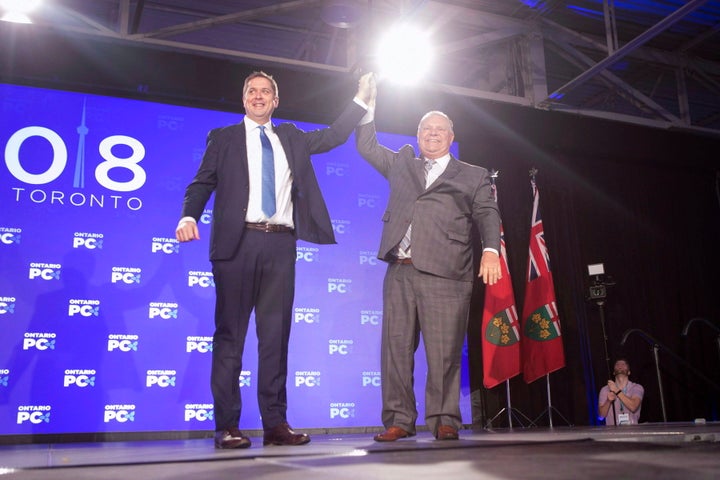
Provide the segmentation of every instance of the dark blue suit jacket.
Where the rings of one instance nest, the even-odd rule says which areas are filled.
[[[245,228],[245,220],[249,197],[249,178],[245,129],[243,122],[226,127],[212,130],[208,135],[206,151],[195,177],[186,189],[181,217],[190,216],[199,219],[211,194],[215,193],[210,243],[210,260],[226,260],[234,256]],[[305,133],[290,122],[273,126],[280,140],[287,158],[293,179],[292,191],[293,213],[296,237],[309,242],[321,244],[336,243],[328,211],[320,190],[310,158],[311,154],[325,152],[345,142],[366,111],[353,101],[337,120],[326,128]]]

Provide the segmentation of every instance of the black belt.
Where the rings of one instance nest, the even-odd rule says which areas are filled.
[[[292,232],[295,230],[288,226],[278,224],[262,223],[254,223],[246,222],[245,224],[246,228],[263,232],[268,233],[283,233]]]

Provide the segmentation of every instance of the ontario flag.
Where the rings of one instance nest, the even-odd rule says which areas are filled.
[[[521,373],[520,328],[512,284],[508,266],[503,226],[501,224],[501,245],[500,260],[502,277],[493,285],[486,285],[482,322],[483,383],[486,388],[491,388]],[[497,202],[496,190],[495,197]]]
[[[530,383],[541,377],[565,366],[564,351],[562,341],[560,323],[555,297],[554,285],[550,266],[549,255],[544,239],[544,233],[539,204],[539,193],[533,176],[531,183],[534,198],[529,247],[529,255],[527,273],[527,282],[522,316],[523,322],[522,329],[523,337],[522,341],[523,377],[526,383]]]

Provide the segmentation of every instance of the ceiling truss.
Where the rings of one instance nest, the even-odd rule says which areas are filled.
[[[522,8],[522,2],[502,1],[517,5],[505,15],[495,14],[469,2],[359,0],[352,2],[329,2],[325,0],[294,0],[270,2],[232,2],[238,5],[223,13],[215,13],[205,1],[96,0],[58,2],[54,9],[29,28],[51,28],[62,32],[158,48],[195,52],[199,54],[306,69],[342,73],[350,72],[367,58],[366,40],[400,19],[411,19],[439,33],[438,48],[446,77],[432,79],[430,86],[447,93],[541,109],[563,111],[662,128],[675,128],[720,135],[720,62],[692,54],[697,47],[718,39],[720,20],[671,50],[652,47],[649,43],[708,4],[716,4],[720,19],[720,4],[706,0],[689,0],[629,40],[618,42],[618,18],[614,0],[602,0],[602,30],[590,33],[560,23],[554,15],[568,2],[548,1],[545,8],[519,19],[511,15]],[[348,28],[333,28],[318,19],[318,13],[336,4],[361,12],[365,20]],[[288,44],[285,51],[242,46],[263,43],[250,41],[257,32],[266,31]],[[103,15],[82,6],[93,3],[102,4],[114,15]],[[238,41],[224,43],[222,39],[237,36]]]

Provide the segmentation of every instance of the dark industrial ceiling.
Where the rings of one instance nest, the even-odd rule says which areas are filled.
[[[262,65],[278,65],[332,74],[373,69],[373,42],[396,21],[410,21],[432,33],[432,42],[439,53],[435,67],[425,83],[446,93],[540,109],[561,111],[662,128],[684,129],[717,135],[720,130],[720,1],[574,0],[456,0],[450,1],[396,0],[45,0],[43,9],[35,14],[33,28],[157,49],[182,51]]]

